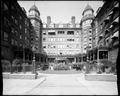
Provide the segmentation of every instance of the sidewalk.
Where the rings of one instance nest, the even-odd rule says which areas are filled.
[[[33,80],[23,79],[3,79],[3,95],[22,95],[26,93],[24,92],[27,92],[31,90],[36,87],[36,86],[40,84],[47,79],[45,77],[41,77],[41,78]]]
[[[118,95],[117,82],[113,82],[103,81],[89,81],[85,80],[84,75],[80,75],[80,77],[77,77],[77,81],[82,84],[87,88],[89,89],[87,90],[89,90],[95,95]]]

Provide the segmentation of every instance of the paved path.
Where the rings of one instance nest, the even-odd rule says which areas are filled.
[[[47,78],[42,82],[38,81],[41,79],[34,80],[33,83],[29,81],[30,82],[25,82],[27,83],[20,87],[20,84],[17,84],[19,85],[15,87],[13,91],[7,91],[11,94],[13,93],[11,92],[14,92],[14,94],[23,95],[115,95],[119,94],[117,92],[117,86],[116,82],[112,82],[96,81],[86,81],[84,78],[84,74],[47,74],[41,73],[40,75],[44,76]],[[4,86],[4,89],[11,90],[12,90],[15,84],[10,84],[9,88],[6,86]],[[22,82],[18,82],[20,83]],[[4,84],[6,85],[6,83]],[[24,80],[23,81],[24,83]],[[23,90],[25,91],[22,91]]]
[[[71,74],[73,75],[69,74],[63,75],[64,74],[60,75],[55,74],[49,75],[51,74],[45,74],[47,75],[46,80],[47,81],[45,81],[41,84],[35,87],[33,90],[26,92],[26,94],[39,95],[117,95],[117,88],[116,88],[117,86],[115,82],[105,82],[101,81],[103,82],[97,81],[86,81],[84,78],[84,74]]]

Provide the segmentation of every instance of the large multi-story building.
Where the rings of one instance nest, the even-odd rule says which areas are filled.
[[[2,17],[1,22],[1,53],[2,59],[6,59],[11,61],[12,62],[14,58],[20,58],[26,60],[32,60],[31,41],[32,43],[31,38],[32,34],[30,33],[34,33],[34,31],[31,24],[29,19],[28,19],[25,11],[23,7],[22,9],[17,2],[17,1],[14,0],[10,1],[4,1],[2,0],[1,3],[1,19]]]
[[[43,38],[42,36],[43,40],[42,39],[43,43],[43,48],[46,53],[47,53],[48,57],[48,61],[53,62],[56,60],[64,60],[62,59],[67,60],[68,58],[70,62],[74,62],[78,61],[77,54],[80,54],[81,52],[81,31],[80,24],[75,22],[75,18],[76,17],[72,16],[71,21],[70,23],[60,23],[56,24],[52,22],[51,23],[51,18],[49,15],[47,18],[47,24],[44,23],[43,26]]]
[[[96,53],[96,56],[94,56],[98,59],[96,60],[103,59],[107,59],[113,62],[114,63],[116,63],[116,61],[118,54],[119,37],[119,2],[115,1],[111,1],[111,2],[104,1],[104,2],[103,6],[98,9],[97,14],[95,18],[92,23],[93,40],[91,41],[93,41],[92,45],[93,49],[97,49],[97,51],[97,53],[95,52],[96,50],[93,50],[94,53]]]
[[[94,11],[90,5],[88,4],[84,10],[82,14],[83,16],[80,23],[82,29],[82,33],[81,38],[82,42],[81,40],[82,44],[81,42],[82,46],[81,44],[82,48],[80,49],[82,49],[82,53],[86,53],[88,51],[86,50],[92,49],[92,33],[91,22],[93,21],[94,17]]]

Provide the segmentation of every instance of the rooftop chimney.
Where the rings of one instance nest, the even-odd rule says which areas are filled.
[[[49,16],[47,16],[47,25],[50,25],[51,21],[51,17]]]
[[[71,23],[74,24],[75,24],[75,16],[72,16],[71,19]]]

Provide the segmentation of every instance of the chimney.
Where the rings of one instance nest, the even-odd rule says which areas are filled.
[[[75,16],[72,16],[71,19],[71,23],[74,24],[75,24]]]
[[[47,25],[50,25],[51,21],[51,17],[49,16],[47,16]]]

